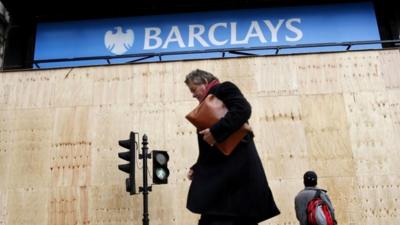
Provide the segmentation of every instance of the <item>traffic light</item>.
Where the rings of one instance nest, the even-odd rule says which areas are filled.
[[[153,184],[167,184],[168,182],[169,171],[168,166],[169,156],[167,152],[166,151],[154,150],[153,152],[152,150],[153,168]]]
[[[120,170],[129,174],[129,178],[126,179],[126,191],[131,193],[129,194],[132,195],[136,193],[135,178],[135,151],[137,143],[136,144],[135,138],[135,134],[136,133],[132,132],[130,134],[130,138],[127,140],[120,140],[119,143],[120,146],[129,150],[128,152],[119,152],[118,154],[119,158],[129,161],[129,163],[125,164],[118,165],[119,170]]]

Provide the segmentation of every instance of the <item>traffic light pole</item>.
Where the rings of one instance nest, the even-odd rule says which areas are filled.
[[[153,184],[167,184],[168,182],[169,171],[167,165],[169,160],[169,156],[167,152],[162,150],[154,150],[149,155],[148,150],[148,138],[145,133],[142,138],[142,154],[139,154],[139,159],[143,161],[143,187],[139,187],[139,193],[142,192],[143,194],[143,225],[149,225],[148,197],[149,194],[152,190],[152,186],[148,184],[148,168],[147,163],[149,158],[150,160],[153,156]],[[129,140],[120,140],[119,145],[124,148],[130,150],[127,152],[122,152],[118,153],[119,158],[126,160],[130,163],[118,165],[119,170],[129,174],[129,176],[126,180],[126,191],[131,193],[131,195],[136,194],[135,169],[135,158],[136,156],[135,151],[138,144],[135,140],[135,134],[138,134],[131,131]]]
[[[142,140],[142,154],[139,155],[139,159],[143,159],[143,187],[139,187],[139,192],[143,192],[143,225],[149,225],[149,221],[148,202],[148,195],[152,188],[151,186],[148,186],[147,173],[148,170],[147,165],[147,158],[151,158],[151,154],[148,154],[148,146],[147,148],[148,143],[148,139],[146,134],[144,134]]]

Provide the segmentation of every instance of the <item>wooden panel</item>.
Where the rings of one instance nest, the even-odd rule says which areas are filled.
[[[14,131],[14,122],[12,112],[11,110],[0,111],[0,177],[2,181],[0,183],[0,191],[6,192],[9,180],[8,175],[9,177],[9,169],[13,143],[15,139],[13,129]]]
[[[385,88],[385,84],[383,75],[381,71],[379,60],[379,53],[375,52],[358,52],[350,54],[342,54],[338,55],[338,64],[339,72],[342,76],[343,86],[343,91],[346,92],[371,91],[383,91]]]
[[[45,108],[53,106],[55,101],[54,97],[56,93],[55,85],[63,75],[69,71],[64,69],[65,70],[52,70],[25,72],[5,73],[5,81],[2,85],[2,97],[0,97],[0,104],[3,102],[2,108]]]
[[[180,225],[193,224],[197,224],[199,216],[196,215],[190,212],[186,208],[186,194],[181,193],[187,193],[188,189],[188,183],[185,185],[180,184],[178,185],[170,184],[169,187],[164,185],[153,185],[153,191],[150,195],[149,202],[150,206],[149,208],[149,212],[151,216],[150,223],[155,225],[172,224]]]
[[[355,159],[357,163],[357,174],[361,175],[396,174],[398,164],[395,159],[398,159],[398,136],[395,135],[393,123],[389,115],[389,104],[386,92],[360,92],[362,93],[346,94],[345,98],[349,124],[349,131],[351,136],[353,153]]]
[[[214,64],[216,71],[215,73],[212,69],[214,75],[220,78],[221,82],[228,80],[234,82],[237,86],[241,87],[241,90],[245,93],[249,93],[247,94],[253,93],[256,89],[256,81],[254,78],[257,73],[251,73],[253,64],[253,62],[251,61],[236,59],[231,60],[221,60],[218,64]]]
[[[395,148],[396,150],[400,144],[400,139],[397,137],[400,137],[400,89],[392,89],[387,91],[388,97],[388,105],[387,114],[390,120],[393,127],[393,134],[392,132],[393,140],[392,138],[393,144],[393,148],[396,152]]]
[[[142,214],[142,200],[139,195],[131,196],[125,192],[125,187],[114,186],[110,185],[104,185],[100,186],[92,186],[89,197],[89,209],[90,219],[87,224],[106,225],[122,225],[141,224]]]
[[[277,57],[269,58],[256,58],[250,61],[247,70],[251,75],[255,77],[256,82],[255,85],[254,90],[249,90],[248,92],[252,93],[256,92],[258,96],[271,96],[294,95],[298,95],[297,69],[295,63],[287,63],[288,57],[281,57]]]
[[[353,155],[351,150],[350,139],[347,129],[347,124],[343,97],[340,95],[313,95],[301,97],[301,104],[307,142],[308,157],[307,157],[313,167],[318,171],[320,171],[322,176],[347,176],[355,174],[355,169],[353,165],[352,158]]]
[[[7,191],[3,190],[0,189],[0,225],[4,225],[7,224],[8,205],[7,202]],[[5,176],[0,176],[3,177]]]
[[[9,75],[5,74],[1,74],[0,79],[0,106],[4,111],[4,109],[11,108],[11,103],[13,100],[12,101],[11,95],[15,86],[14,84],[13,86],[13,80]]]
[[[334,54],[328,55],[307,55],[299,57],[291,61],[296,64],[296,69],[298,80],[299,92],[302,94],[316,94],[333,93],[337,93],[342,92],[343,87],[342,86],[342,77],[339,73],[340,69],[338,69],[341,62],[338,60],[338,56]]]
[[[269,184],[274,196],[275,201],[277,205],[281,212],[282,213],[278,216],[259,224],[263,225],[278,224],[299,224],[296,218],[294,207],[294,199],[297,193],[305,187],[302,184],[302,179],[272,179],[271,175],[268,180]]]
[[[303,118],[301,112],[299,97],[293,96],[281,97],[264,97],[251,101],[253,104],[253,111],[250,123],[254,129],[256,146],[266,169],[268,174],[275,178],[283,179],[284,178],[297,178],[302,176],[303,171],[309,167],[308,163],[305,159],[307,155],[306,142],[304,131]],[[294,163],[298,167],[291,167]]]
[[[400,79],[399,75],[400,67],[399,61],[400,63],[400,57],[399,50],[396,50],[392,51],[380,51],[379,54],[379,64],[380,62],[379,70],[383,77],[387,88],[394,88],[399,89],[400,87]]]
[[[90,116],[93,120],[93,138],[91,146],[91,151],[93,152],[91,160],[92,165],[91,170],[91,183],[96,186],[107,185],[125,185],[125,174],[118,170],[118,164],[124,164],[127,162],[118,158],[118,152],[126,151],[126,149],[122,148],[118,145],[118,141],[121,140],[129,139],[129,134],[131,130],[136,131],[140,131],[138,125],[139,119],[136,115],[140,112],[140,108],[131,106],[114,106],[102,105],[104,106],[93,108]]]
[[[389,95],[393,98],[388,99],[388,92],[364,92],[345,95],[348,117],[350,124],[350,132],[352,140],[352,147],[357,169],[357,174],[358,184],[361,202],[361,215],[364,224],[393,223],[389,221],[397,221],[399,216],[396,212],[397,208],[396,204],[393,200],[398,198],[398,186],[392,177],[397,177],[400,171],[398,165],[399,157],[397,153],[398,149],[398,134],[395,123],[398,100],[396,97],[396,92],[391,91]]]
[[[49,215],[48,220],[48,224],[58,224],[63,225],[74,224],[83,225],[90,224],[89,215],[88,213],[89,207],[88,189],[85,185],[80,187],[71,187],[53,188],[49,194],[48,213]]]
[[[7,220],[5,224],[10,225],[39,225],[48,224],[47,221],[49,215],[47,211],[48,207],[48,195],[49,189],[45,188],[26,187],[24,188],[17,188],[8,190],[7,211]]]
[[[328,194],[332,202],[335,207],[335,211],[337,220],[340,224],[350,224],[352,225],[365,224],[365,222],[362,218],[360,211],[364,209],[361,206],[362,196],[359,192],[358,180],[353,176],[350,175],[346,176],[319,176],[318,186],[328,189]],[[339,166],[335,167],[338,168]]]
[[[398,50],[356,52],[188,61],[16,72],[0,73],[0,225],[45,224],[140,224],[142,219],[142,195],[129,196],[125,191],[126,174],[118,170],[118,164],[125,163],[116,155],[125,149],[118,146],[118,140],[127,139],[131,130],[140,132],[139,144],[143,134],[148,134],[149,150],[167,150],[170,156],[169,166],[171,174],[168,185],[154,185],[149,197],[150,224],[177,225],[196,224],[199,216],[186,210],[186,198],[190,182],[185,175],[198,156],[196,129],[183,117],[197,104],[184,83],[185,75],[196,68],[212,71],[221,81],[230,80],[237,84],[251,103],[253,111],[250,121],[255,133],[255,141],[273,193],[282,214],[261,224],[297,224],[293,205],[294,197],[303,187],[302,176],[306,170],[313,169],[319,173],[319,186],[328,190],[336,209],[339,224],[394,224],[398,221],[399,177],[400,172],[398,150],[400,143],[400,96],[397,61],[400,57]],[[137,162],[136,184],[142,187],[142,162]]]
[[[187,122],[184,116],[194,108],[196,104],[195,102],[182,102],[184,103],[170,105],[166,106],[165,115],[165,126],[164,130],[165,134],[165,146],[155,146],[152,144],[153,148],[162,148],[168,150],[170,157],[169,165],[178,165],[180,166],[170,168],[171,174],[169,179],[171,183],[183,186],[182,188],[188,186],[189,182],[186,177],[186,175],[190,168],[196,161],[198,154],[198,148],[196,132],[197,132],[194,126]],[[167,121],[176,121],[172,123]]]
[[[364,224],[396,224],[400,219],[399,211],[400,191],[400,180],[399,173],[395,174],[385,175],[372,175],[364,176],[362,175],[358,177],[358,188],[360,196],[361,205],[361,209],[359,212],[362,218],[361,222]]]
[[[132,99],[133,93],[137,86],[134,86],[134,77],[136,77],[133,71],[133,67],[125,66],[119,66],[121,67],[113,68],[109,67],[103,69],[97,68],[97,70],[92,72],[90,77],[87,79],[91,79],[93,83],[93,104],[99,106],[115,104],[125,104],[130,103],[135,99]]]
[[[8,188],[39,187],[43,187],[47,188],[49,184],[48,182],[50,177],[50,161],[49,150],[51,143],[51,137],[53,130],[53,122],[54,114],[52,110],[41,109],[43,110],[36,109],[34,110],[28,110],[14,111],[12,116],[10,119],[10,127],[6,127],[10,130],[10,136],[6,137],[10,142],[9,150],[11,153],[10,157],[9,170],[10,175],[8,182]]]
[[[80,106],[91,105],[93,100],[93,80],[89,79],[90,75],[85,70],[81,70],[72,68],[62,74],[58,74],[56,82],[54,88],[54,106],[58,107],[71,106]]]
[[[92,125],[89,115],[89,108],[83,107],[78,107],[74,108],[58,108],[55,117],[54,130],[51,149],[51,167],[52,185],[53,187],[66,186],[85,186],[90,184],[91,175],[90,177],[92,141],[91,135],[94,135],[91,131],[90,125]]]
[[[356,189],[352,177],[356,176],[356,168],[353,161],[353,153],[351,150],[351,145],[350,136],[347,129],[347,124],[345,107],[342,95],[334,94],[330,95],[314,95],[301,97],[301,104],[307,142],[308,157],[306,157],[309,162],[310,169],[317,171],[320,178],[319,186],[327,189],[331,198],[335,205],[338,212],[337,216],[340,223],[346,224],[351,221],[356,219],[353,217],[360,218],[352,210],[360,210],[359,204],[352,204],[348,199],[335,197],[340,195],[351,196],[357,196]]]

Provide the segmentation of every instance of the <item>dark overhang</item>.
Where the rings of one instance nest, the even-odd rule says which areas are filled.
[[[72,20],[81,19],[102,18],[113,17],[162,14],[183,12],[206,11],[212,10],[235,9],[262,7],[270,7],[294,5],[315,4],[320,4],[338,2],[354,2],[356,1],[334,0],[244,0],[203,0],[199,1],[179,0],[145,0],[123,1],[118,0],[108,1],[97,1],[93,2],[83,1],[50,1],[38,0],[34,1],[16,0],[2,0],[4,5],[10,13],[11,16],[14,21],[33,21]]]

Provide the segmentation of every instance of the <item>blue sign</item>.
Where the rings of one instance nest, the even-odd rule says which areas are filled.
[[[34,58],[36,60],[101,56],[116,56],[130,54],[137,54],[190,51],[197,50],[236,48],[263,47],[286,45],[375,40],[380,40],[379,32],[373,5],[370,1],[361,3],[353,3],[311,6],[272,8],[179,14],[93,20],[59,22],[39,23],[37,29]],[[287,49],[283,53],[316,51],[311,49]],[[104,60],[94,60],[89,64],[105,64]],[[380,45],[368,46],[362,46],[358,48],[380,48]],[[339,47],[330,47],[329,50],[334,50]],[[187,54],[186,58],[194,57]],[[114,62],[121,62],[121,58]]]

